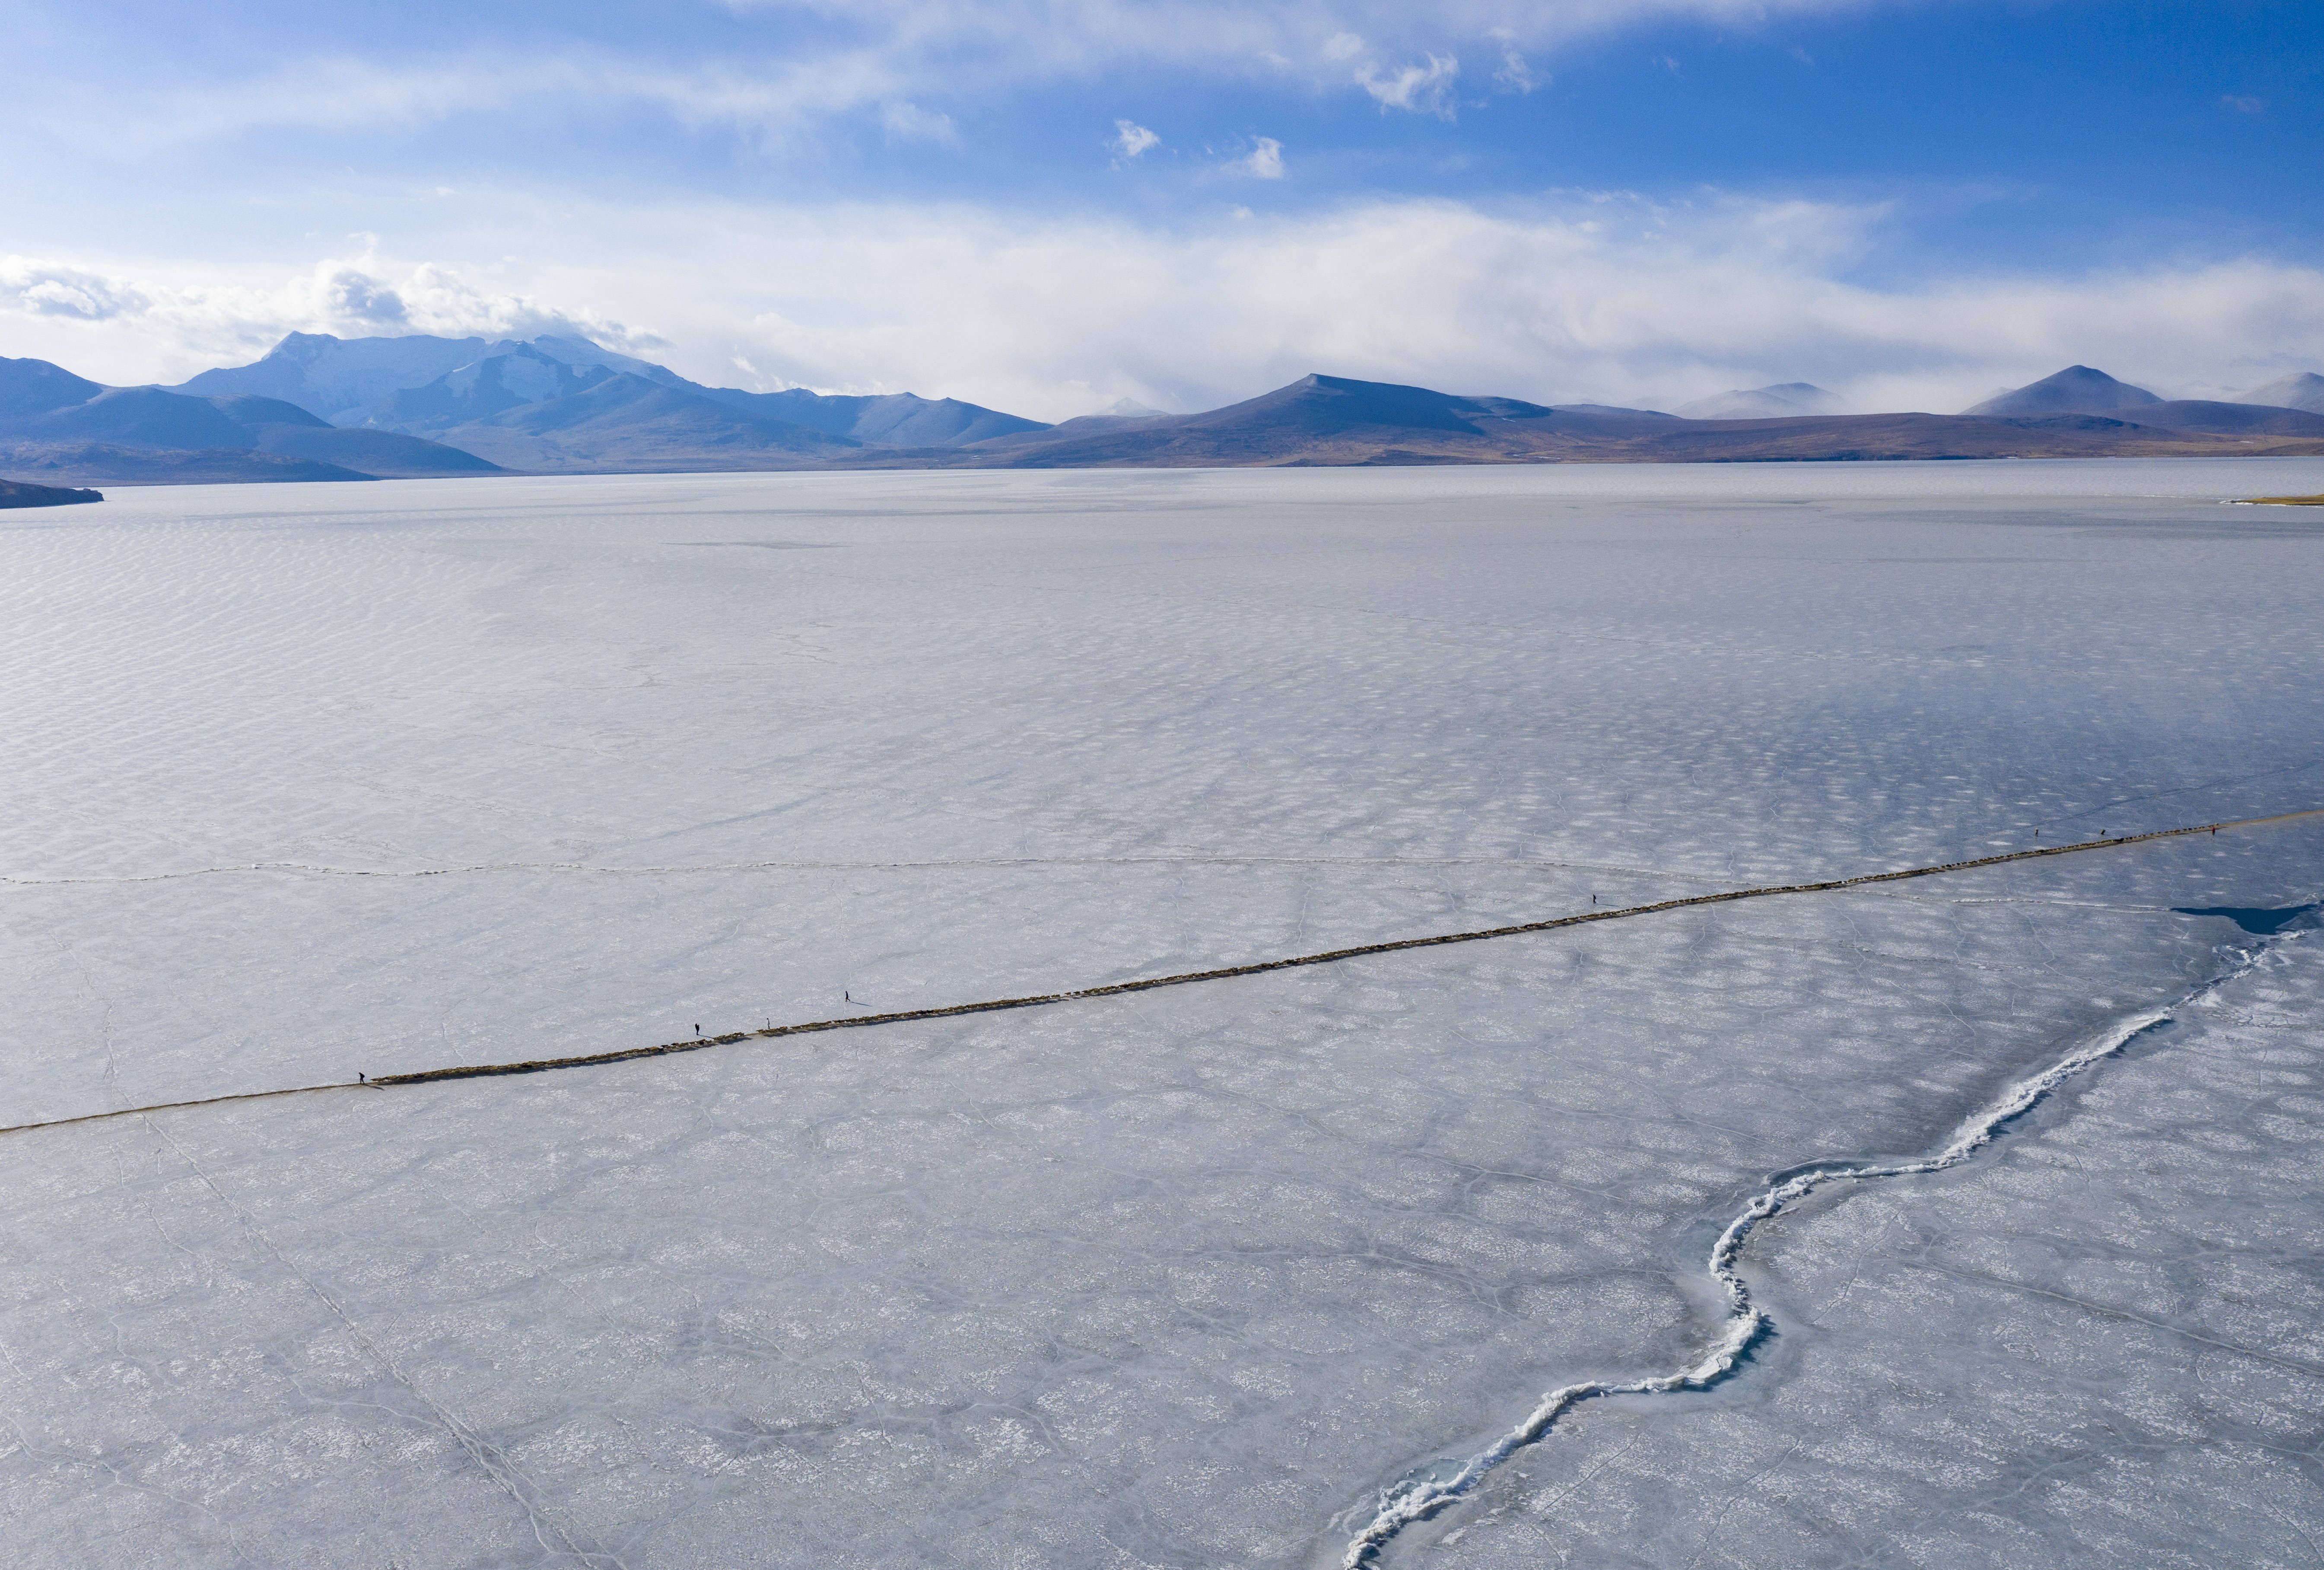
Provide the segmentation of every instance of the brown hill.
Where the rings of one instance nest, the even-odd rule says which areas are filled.
[[[1093,418],[953,450],[856,456],[849,466],[915,467],[964,466],[1007,467],[1329,466],[1575,462],[1611,463],[1821,461],[2076,457],[2324,454],[2324,429],[2310,429],[2298,412],[2221,405],[2154,404],[2125,414],[2163,410],[2164,417],[2223,429],[2168,429],[2112,415],[2073,413],[2002,417],[1916,413],[1694,420],[1640,411],[1536,405],[1508,399],[1461,397],[1416,388],[1314,375],[1257,399],[1203,414],[1143,419]]]

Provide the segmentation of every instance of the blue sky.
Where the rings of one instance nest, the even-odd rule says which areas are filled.
[[[1723,386],[1804,377],[1880,407],[1941,407],[2081,358],[2180,392],[2225,392],[2324,360],[2324,5],[2107,0],[1910,5],[1646,0],[1438,4],[869,0],[861,4],[126,6],[12,4],[0,353],[50,356],[110,381],[167,379],[251,356],[283,330],[508,332],[571,323],[718,382],[952,392],[1053,417],[1122,394],[1182,408],[1250,394],[1310,368],[1524,395],[1669,402]]]

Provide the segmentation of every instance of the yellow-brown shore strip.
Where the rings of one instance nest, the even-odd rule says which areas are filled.
[[[2324,506],[2324,494],[2305,496],[2274,496],[2238,499],[2236,504],[2308,505]]]
[[[2269,826],[2324,815],[2321,808],[2248,819],[2223,821],[2036,848],[1896,871],[1794,884],[1762,886],[1589,911],[1523,924],[1387,941],[1248,964],[1141,979],[1072,991],[817,1020],[598,1053],[486,1065],[467,1065],[384,1076],[357,1083],[345,1082],[235,1094],[0,1127],[3,1135],[167,1111],[323,1092],[384,1089],[451,1080],[516,1075],[606,1065],[763,1039],[1051,1005],[1345,961],[1372,956],[1525,935],[1743,900],[1837,891],[2174,838]]]

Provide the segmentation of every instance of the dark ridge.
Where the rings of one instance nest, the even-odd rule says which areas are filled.
[[[34,484],[0,479],[0,508],[25,508],[100,502],[105,499],[100,492],[90,489],[45,486]]]
[[[2022,850],[1948,863],[1797,884],[1754,887],[1614,909],[1596,910],[1528,923],[1354,946],[1334,950],[1042,994],[824,1020],[585,1055],[484,1065],[466,1065],[379,1076],[365,1081],[241,1093],[0,1128],[1,1135],[171,1109],[334,1090],[376,1089],[459,1079],[512,1076],[608,1065],[761,1039],[1046,1006],[1334,963],[1360,957],[1537,933],[1695,907],[1777,896],[1818,892],[1912,880],[1961,871],[2324,816],[2324,807],[2245,820],[2231,820]]]
[[[2324,415],[2292,408],[2233,402],[2183,400],[2164,402],[2125,410],[2120,418],[2139,426],[2225,435],[2257,434],[2303,437],[2324,437]]]
[[[1921,412],[1689,420],[1643,411],[1461,397],[1413,388],[1313,375],[1259,399],[1201,414],[1137,419],[1088,417],[946,452],[864,452],[849,467],[1375,466],[1450,464],[1880,461],[2016,457],[2324,454],[2324,429],[2299,411],[2231,405],[2153,404],[2116,415],[2073,411],[1998,416],[1945,416]],[[2144,423],[2150,409],[2187,422],[2182,429]]]
[[[19,473],[34,473],[54,481],[111,485],[164,485],[263,482],[371,481],[376,476],[334,464],[256,451],[247,447],[178,449],[88,442],[0,443],[0,463]]]

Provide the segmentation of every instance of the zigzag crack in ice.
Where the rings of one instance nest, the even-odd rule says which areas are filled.
[[[1706,1389],[1726,1379],[1772,1323],[1755,1304],[1736,1263],[1755,1228],[1823,1185],[1932,1174],[1962,1164],[2061,1085],[2173,1017],[2175,1011],[2253,970],[2269,945],[2238,952],[2241,963],[2200,984],[2166,1007],[2146,1011],[2118,1022],[2107,1033],[2070,1051],[2046,1069],[2011,1085],[1993,1103],[1964,1122],[1940,1152],[1918,1160],[1882,1166],[1817,1166],[1783,1179],[1758,1194],[1729,1224],[1711,1249],[1707,1270],[1725,1291],[1729,1310],[1716,1343],[1692,1366],[1670,1374],[1629,1381],[1584,1381],[1549,1391],[1517,1427],[1447,1474],[1448,1461],[1425,1469],[1395,1489],[1384,1491],[1374,1517],[1349,1543],[1341,1570],[1361,1570],[1406,1527],[1427,1519],[1470,1493],[1506,1460],[1545,1436],[1560,1417],[1586,1401],[1610,1396],[1665,1394]]]

